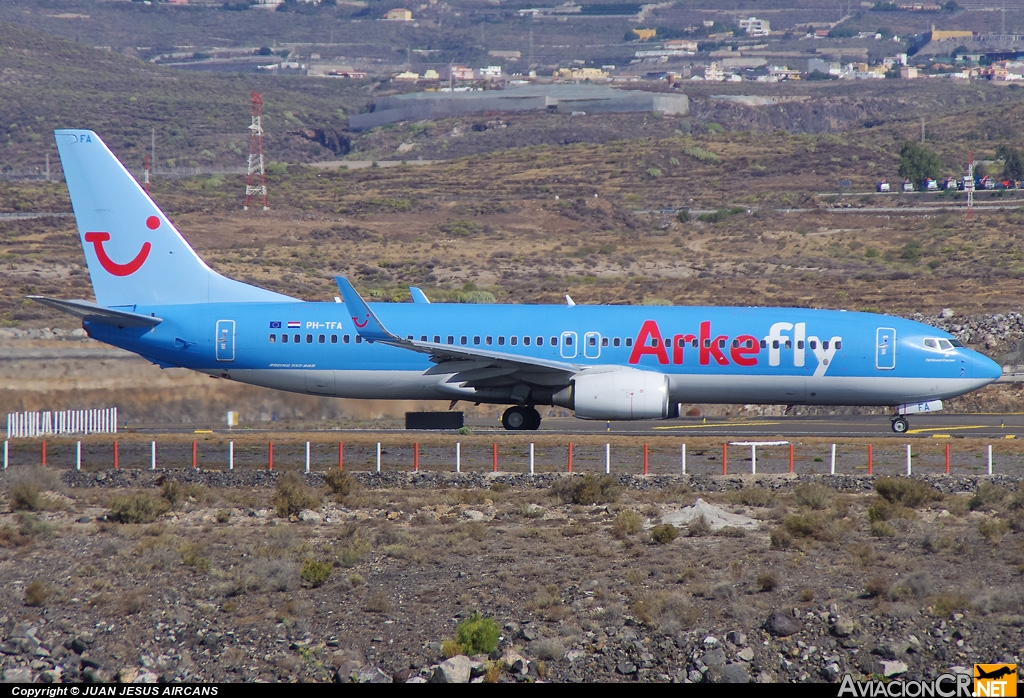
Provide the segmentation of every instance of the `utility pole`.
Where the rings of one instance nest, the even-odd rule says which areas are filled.
[[[974,170],[973,151],[969,152],[969,160],[968,179],[964,184],[967,200],[967,204],[966,221],[973,221]]]

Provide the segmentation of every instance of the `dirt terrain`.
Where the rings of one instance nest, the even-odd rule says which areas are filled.
[[[0,599],[0,666],[6,679],[48,681],[360,681],[453,680],[436,665],[459,650],[455,629],[475,612],[492,619],[501,632],[492,654],[477,657],[471,673],[493,681],[826,681],[845,675],[926,678],[977,662],[1019,662],[1024,651],[1021,575],[1024,524],[1018,480],[967,475],[911,481],[863,476],[671,477],[537,475],[367,473],[324,479],[323,471],[303,478],[264,471],[101,471],[78,474],[22,467],[0,475],[0,582],[11,591]],[[687,521],[688,507],[698,504],[701,515]],[[665,519],[678,522],[674,528],[651,528]]]

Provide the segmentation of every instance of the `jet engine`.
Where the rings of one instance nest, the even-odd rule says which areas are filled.
[[[600,420],[636,420],[671,418],[679,416],[679,404],[670,400],[668,376],[660,373],[628,369],[603,372],[581,372],[573,378],[571,389],[571,407],[578,418]]]

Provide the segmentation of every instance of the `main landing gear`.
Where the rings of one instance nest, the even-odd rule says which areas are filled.
[[[891,427],[894,433],[901,434],[906,433],[909,428],[909,422],[904,416],[898,415],[892,418]]]
[[[537,430],[541,422],[541,417],[538,411],[532,406],[513,405],[506,410],[502,416],[502,425],[507,430]]]

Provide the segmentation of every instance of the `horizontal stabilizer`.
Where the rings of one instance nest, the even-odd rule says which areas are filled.
[[[27,298],[90,322],[120,327],[153,327],[163,322],[162,318],[102,307],[92,302],[84,300],[64,300],[49,298],[41,296],[29,295]]]

